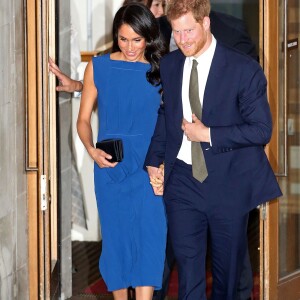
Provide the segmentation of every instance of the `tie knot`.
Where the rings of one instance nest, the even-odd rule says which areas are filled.
[[[193,69],[197,68],[198,63],[196,59],[193,59],[193,63],[192,67]]]

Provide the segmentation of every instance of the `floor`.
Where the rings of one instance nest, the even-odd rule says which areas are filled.
[[[73,295],[70,299],[74,300],[85,299],[112,299],[111,295],[92,295],[83,293],[84,289],[94,282],[99,279],[100,275],[98,266],[98,262],[99,256],[101,252],[101,242],[86,242],[72,241],[72,262],[73,266],[72,287]]]
[[[101,250],[101,242],[82,242],[74,241],[72,245],[73,275],[72,280],[73,295],[69,300],[92,299],[105,299],[109,300],[113,299],[110,294],[102,295],[93,295],[84,293],[84,289],[99,279],[100,275],[98,267],[98,261]],[[259,210],[255,210],[250,213],[248,232],[249,247],[250,255],[253,271],[254,272],[259,273]],[[168,298],[168,300],[177,300]]]

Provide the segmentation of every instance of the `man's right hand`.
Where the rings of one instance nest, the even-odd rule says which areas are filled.
[[[83,85],[81,81],[74,80],[69,77],[63,73],[61,71],[59,68],[49,56],[49,69],[57,78],[59,82],[59,86],[56,87],[56,91],[63,92],[67,92],[71,93],[76,92],[74,91],[81,92],[82,91]]]
[[[155,195],[163,195],[164,187],[164,166],[162,163],[158,168],[150,166],[147,167],[148,174],[150,179],[150,184],[151,184]]]

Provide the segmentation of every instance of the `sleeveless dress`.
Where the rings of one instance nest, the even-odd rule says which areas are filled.
[[[166,223],[165,210],[162,197],[154,195],[147,172],[143,168],[144,161],[156,123],[158,110],[160,103],[159,87],[152,86],[146,79],[146,73],[151,66],[146,63],[111,60],[109,54],[93,58],[94,81],[98,92],[98,104],[99,128],[98,141],[111,138],[122,138],[124,148],[124,159],[114,168],[100,168],[95,162],[94,167],[94,179],[97,204],[101,226],[102,240],[102,251],[100,259],[100,271],[109,291],[130,287],[143,286],[153,286],[156,290],[161,288],[165,254],[166,232]]]

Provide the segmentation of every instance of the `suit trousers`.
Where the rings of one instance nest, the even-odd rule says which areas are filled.
[[[245,257],[243,261],[243,265],[241,274],[238,285],[237,292],[237,300],[247,300],[251,299],[251,297],[253,286],[253,276],[251,263],[249,253],[249,251],[246,251]],[[173,250],[171,246],[171,242],[168,234],[166,249],[166,256],[163,277],[162,284],[162,288],[159,290],[155,290],[153,296],[152,300],[164,300],[167,295],[168,291],[169,283],[172,270],[175,264],[175,259]]]
[[[193,300],[197,299],[206,300],[206,269],[205,265],[206,259],[208,236],[209,236],[211,244],[212,276],[213,276],[212,300],[236,300],[238,285],[241,274],[243,263],[247,250],[247,234],[248,214],[239,216],[235,213],[222,209],[218,203],[218,199],[207,201],[207,196],[213,185],[198,182],[192,175],[192,167],[177,159],[165,189],[164,197],[168,222],[168,227],[170,239],[174,253],[178,268],[179,280],[179,300]]]

